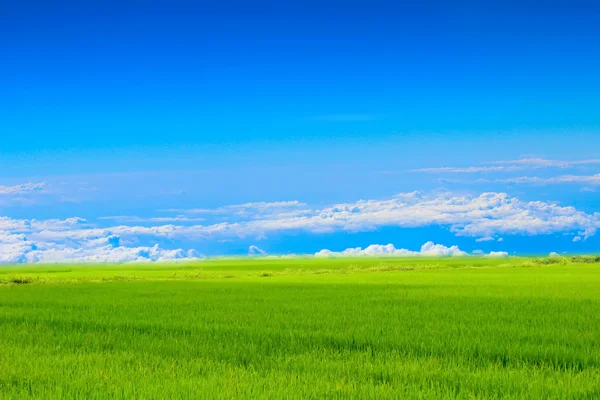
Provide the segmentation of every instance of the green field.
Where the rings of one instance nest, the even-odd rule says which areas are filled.
[[[295,398],[450,399],[459,398],[600,399],[600,258],[509,259],[497,260],[471,257],[458,259],[263,259],[202,261],[194,264],[0,267],[0,398],[143,398],[258,398],[281,399]]]

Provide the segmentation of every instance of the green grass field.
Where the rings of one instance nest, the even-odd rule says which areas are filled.
[[[295,398],[450,399],[459,398],[600,399],[600,260],[596,258],[530,259],[515,258],[499,260],[472,257],[459,259],[284,259],[212,260],[193,264],[0,267],[0,398],[141,398],[204,398],[291,399]]]

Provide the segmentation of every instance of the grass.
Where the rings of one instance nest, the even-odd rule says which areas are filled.
[[[222,398],[275,399],[294,398],[453,399],[457,398],[600,399],[600,260],[587,258],[435,259],[261,259],[204,261],[196,264],[0,267],[0,398],[144,398]]]

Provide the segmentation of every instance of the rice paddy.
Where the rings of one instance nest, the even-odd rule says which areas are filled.
[[[314,258],[215,260],[187,264],[57,265],[0,268],[0,398],[86,398],[153,399],[166,398],[297,399],[311,398],[434,399],[600,399],[600,259],[594,257],[489,259],[470,257],[454,259],[318,259]]]

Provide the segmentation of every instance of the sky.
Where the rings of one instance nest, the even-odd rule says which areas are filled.
[[[496,255],[600,253],[600,40],[600,6],[591,2],[418,2],[273,2],[110,1],[95,2],[22,0],[1,5],[0,18],[0,262],[111,261],[159,261],[226,255],[448,255],[475,254]]]

